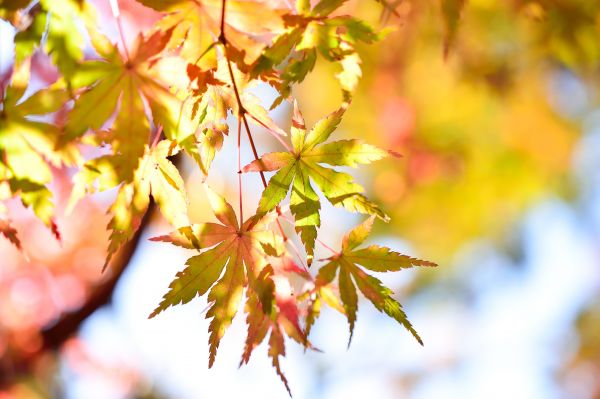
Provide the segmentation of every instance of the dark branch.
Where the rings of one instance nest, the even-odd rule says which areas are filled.
[[[22,377],[29,375],[34,371],[39,360],[43,354],[57,352],[67,340],[76,334],[83,322],[97,310],[103,306],[110,303],[115,288],[136,251],[142,235],[150,220],[155,207],[154,202],[151,201],[138,229],[133,238],[122,247],[112,261],[110,267],[110,276],[95,288],[82,307],[72,312],[62,315],[57,322],[41,331],[42,344],[38,350],[25,357],[20,357],[14,353],[6,352],[4,357],[0,358],[0,390],[11,386]]]

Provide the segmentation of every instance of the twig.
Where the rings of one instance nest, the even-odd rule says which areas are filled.
[[[259,161],[259,157],[249,125],[246,116],[247,112],[243,105],[233,71],[232,65],[227,52],[227,41],[225,32],[226,0],[222,0],[220,31],[218,40],[223,45],[225,57],[236,100],[238,107],[238,120],[240,117],[244,125],[255,160]],[[287,242],[288,238],[283,229],[278,219],[276,221],[279,230],[285,242]],[[263,171],[259,171],[259,172],[264,189],[267,187],[267,182]],[[278,208],[278,216],[280,212]]]

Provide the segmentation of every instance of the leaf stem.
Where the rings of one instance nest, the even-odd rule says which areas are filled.
[[[334,255],[338,255],[339,253],[340,252],[336,251],[321,240],[320,240],[317,236],[316,241],[325,248],[332,252]]]
[[[129,52],[126,43],[122,21],[120,15],[120,10],[118,0],[109,0],[110,5],[113,16],[115,18],[118,30],[123,47],[124,52],[128,61],[131,60]]]
[[[157,129],[153,140],[151,146],[151,148],[155,148],[159,141],[162,135],[163,130],[163,126],[161,125],[159,125]]]
[[[255,121],[266,129],[273,137],[277,139],[282,146],[289,152],[293,152],[292,148],[285,142],[279,134],[275,132],[265,124],[250,113],[247,110],[247,114]]]
[[[220,28],[219,41],[223,46],[224,55],[226,60],[229,73],[238,107],[238,122],[240,117],[244,125],[255,160],[259,160],[259,157],[249,125],[246,116],[247,112],[243,105],[233,71],[231,61],[227,52],[227,41],[225,33],[225,20],[226,0],[222,0],[221,19]],[[276,222],[279,230],[285,242],[287,242],[288,238],[283,229],[279,220],[277,218]],[[267,182],[263,171],[259,171],[263,187],[267,188]],[[278,215],[281,215],[279,208],[277,210]]]
[[[225,36],[225,24],[226,4],[226,0],[222,0],[221,14],[220,27],[220,32],[219,41],[221,41],[225,46],[226,41]]]
[[[243,197],[242,193],[243,189],[242,184],[241,156],[241,120],[238,114],[237,142],[237,152],[238,172],[237,170],[238,176],[238,183],[239,205],[239,214],[240,222],[240,229],[244,222],[243,213]]]
[[[335,255],[338,255],[339,253],[340,252],[336,251],[324,242],[317,237],[316,238],[316,242],[317,242],[322,246],[330,251]],[[291,220],[281,213],[278,213],[283,219],[284,220],[292,225],[295,225],[295,221]]]

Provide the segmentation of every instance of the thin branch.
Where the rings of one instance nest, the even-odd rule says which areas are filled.
[[[244,125],[255,160],[259,161],[259,157],[254,140],[246,116],[247,112],[243,105],[233,71],[231,61],[227,52],[227,39],[225,33],[226,0],[222,0],[221,19],[220,27],[219,42],[223,45],[225,57],[236,100],[238,107],[238,118],[241,117]],[[276,221],[279,230],[285,242],[287,242],[288,238],[283,229],[278,219]],[[263,171],[259,171],[259,172],[264,189],[267,187],[267,182]],[[277,208],[278,215],[281,215],[279,208]]]
[[[220,41],[224,44],[226,44],[225,33],[225,28],[226,8],[226,0],[222,0],[221,16],[220,25],[220,32],[219,41]]]

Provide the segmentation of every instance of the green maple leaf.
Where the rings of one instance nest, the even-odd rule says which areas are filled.
[[[163,52],[172,34],[172,30],[164,31],[157,31],[147,38],[140,34],[131,52],[130,58],[122,56],[109,39],[93,29],[89,29],[94,47],[102,59],[83,63],[71,81],[74,87],[92,85],[76,100],[67,122],[65,140],[71,140],[84,134],[88,129],[97,130],[117,111],[115,126],[111,131],[113,135],[111,142],[115,154],[120,154],[122,162],[138,158],[143,152],[144,145],[149,141],[150,130],[144,100],[148,103],[153,123],[162,126],[167,138],[179,142],[196,132],[197,124],[191,117],[191,107],[186,107],[184,101],[187,96],[188,81],[185,74],[185,64],[177,57],[164,56]],[[124,174],[132,172],[131,164],[122,167]]]
[[[303,119],[296,104],[291,131],[292,151],[268,153],[245,167],[243,172],[258,171],[278,171],[271,178],[260,200],[257,213],[262,214],[273,211],[286,196],[291,186],[290,209],[295,218],[295,226],[306,248],[310,260],[313,256],[317,230],[320,225],[320,205],[319,198],[311,183],[315,183],[330,202],[335,206],[341,206],[351,211],[375,215],[384,220],[390,219],[376,205],[368,200],[362,193],[364,189],[354,181],[351,175],[321,166],[325,163],[332,166],[346,166],[355,167],[359,164],[367,164],[385,157],[391,153],[357,140],[341,140],[323,144],[329,137],[340,123],[345,107],[339,109],[320,121],[307,133]]]
[[[272,217],[251,217],[240,225],[230,204],[223,198],[207,187],[209,202],[217,218],[221,223],[204,223],[183,227],[166,236],[156,237],[151,240],[169,242],[189,249],[199,249],[210,248],[186,261],[187,268],[177,274],[176,278],[170,285],[170,291],[165,294],[162,301],[149,317],[155,316],[169,307],[182,303],[187,303],[197,296],[208,292],[208,301],[212,303],[205,318],[212,318],[209,328],[210,333],[209,344],[210,349],[209,368],[213,365],[220,341],[238,310],[244,287],[250,283],[254,287],[257,276],[266,265],[265,255],[259,242],[273,242],[275,233],[267,226],[272,222]]]
[[[13,195],[18,194],[24,205],[31,207],[36,215],[41,220],[57,234],[56,227],[52,220],[54,206],[51,200],[52,195],[46,186],[52,179],[51,166],[73,165],[79,163],[80,157],[76,148],[71,145],[56,149],[61,134],[60,129],[55,125],[33,120],[31,116],[43,115],[55,112],[62,108],[68,97],[64,89],[58,84],[38,91],[25,99],[24,95],[28,86],[30,74],[30,60],[26,59],[14,68],[11,84],[7,87],[0,105],[0,182],[7,182]]]
[[[263,74],[267,76],[273,70],[277,70],[278,66],[283,65],[277,73],[280,79],[273,80],[281,94],[271,107],[274,107],[290,95],[292,84],[303,81],[310,71],[314,68],[318,54],[329,62],[336,63],[341,71],[336,76],[347,101],[355,90],[362,75],[361,60],[355,48],[357,42],[371,43],[381,39],[390,31],[386,30],[378,33],[365,22],[349,16],[337,16],[333,17],[329,15],[341,6],[346,0],[323,0],[310,9],[310,2],[300,0],[296,5],[298,13],[285,15],[286,30],[276,38],[271,45],[265,50],[257,61],[254,73],[258,75]]]
[[[357,287],[368,300],[380,311],[385,313],[403,325],[415,338],[422,345],[422,340],[407,318],[399,302],[392,298],[393,291],[383,285],[380,280],[366,273],[363,268],[376,272],[386,272],[421,266],[432,267],[437,265],[431,262],[417,259],[391,250],[386,247],[374,245],[361,249],[355,249],[362,244],[371,230],[374,218],[371,217],[353,229],[344,236],[340,253],[328,258],[329,262],[320,268],[315,283],[317,287],[326,286],[332,282],[337,274],[340,299],[349,322],[350,332],[349,345],[352,338],[358,306]]]
[[[106,190],[121,184],[117,198],[110,210],[113,217],[109,226],[111,232],[107,262],[121,245],[132,237],[140,223],[148,205],[150,190],[166,219],[176,227],[188,224],[184,184],[176,168],[165,158],[178,152],[177,144],[184,148],[196,131],[198,123],[191,116],[191,107],[186,106],[184,93],[174,90],[183,87],[187,89],[189,82],[183,73],[183,79],[177,74],[185,71],[183,60],[163,55],[163,51],[172,33],[159,31],[147,38],[140,35],[129,58],[121,56],[116,46],[98,32],[90,30],[92,41],[97,52],[103,57],[103,61],[89,61],[83,64],[73,80],[76,87],[91,82],[96,82],[77,99],[66,125],[66,140],[79,136],[89,129],[99,129],[116,110],[116,115],[113,123],[108,130],[98,133],[93,140],[110,143],[113,153],[88,161],[74,179],[75,184],[68,207],[70,209],[87,193]],[[151,122],[162,127],[168,140],[158,145],[156,149],[148,149],[147,144],[150,140]],[[152,119],[148,119],[144,101],[148,104]]]
[[[111,232],[107,258],[105,262],[106,267],[114,253],[119,249],[121,245],[131,239],[137,230],[148,207],[151,194],[159,207],[162,214],[174,227],[189,225],[189,220],[187,216],[187,203],[184,182],[176,167],[167,157],[176,154],[178,150],[170,140],[163,140],[154,148],[146,148],[144,155],[138,160],[139,164],[133,175],[133,180],[120,186],[115,202],[111,206],[109,211],[113,216],[108,226]]]
[[[47,26],[44,44],[44,51],[51,57],[52,61],[58,68],[68,85],[69,84],[84,57],[84,37],[77,22],[83,22],[91,27],[95,18],[95,11],[92,6],[88,2],[77,0],[40,0],[42,8],[46,11],[47,16],[44,20]]]
[[[15,64],[19,64],[24,60],[32,55],[35,50],[39,47],[42,37],[46,31],[47,21],[47,14],[45,11],[41,11],[35,14],[27,28],[19,31],[15,36],[14,40],[15,46]]]

